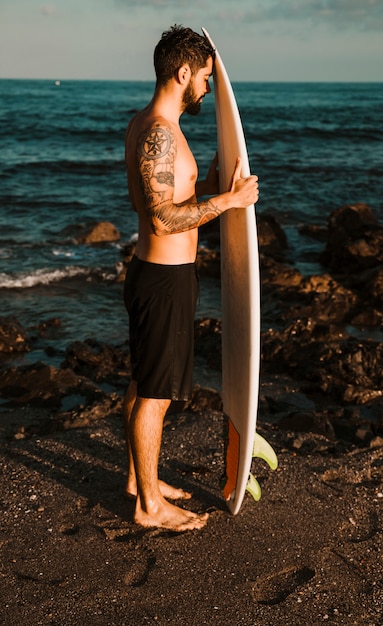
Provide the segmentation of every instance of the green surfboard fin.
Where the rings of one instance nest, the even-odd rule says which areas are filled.
[[[255,433],[252,456],[255,458],[261,458],[267,463],[272,470],[276,469],[278,465],[278,460],[275,452],[271,446],[259,433]],[[250,474],[247,484],[246,489],[252,496],[256,502],[261,498],[261,489],[259,484],[254,475]]]
[[[259,433],[255,433],[254,441],[253,446],[253,452],[252,454],[253,458],[260,458],[267,462],[267,463],[272,470],[275,470],[278,466],[278,460],[275,452],[271,446]]]
[[[249,477],[246,488],[246,491],[248,491],[254,499],[255,501],[259,501],[261,497],[261,488],[257,480],[253,474],[250,474]]]

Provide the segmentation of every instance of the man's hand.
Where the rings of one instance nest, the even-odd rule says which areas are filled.
[[[241,177],[241,173],[242,163],[240,158],[238,156],[233,175],[230,192],[236,196],[233,206],[246,208],[246,207],[256,203],[259,197],[258,181],[258,177],[254,175],[244,178]]]

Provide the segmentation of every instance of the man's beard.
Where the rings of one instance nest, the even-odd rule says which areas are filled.
[[[199,114],[201,107],[201,98],[197,99],[196,95],[192,81],[190,81],[184,92],[183,97],[184,111],[189,114],[195,116]]]

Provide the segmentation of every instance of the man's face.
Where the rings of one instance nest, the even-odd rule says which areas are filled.
[[[209,80],[212,74],[213,62],[211,58],[209,58],[205,67],[200,69],[194,76],[193,74],[184,92],[183,97],[184,111],[192,115],[197,115],[200,111],[202,101],[205,95],[211,91],[209,83]]]

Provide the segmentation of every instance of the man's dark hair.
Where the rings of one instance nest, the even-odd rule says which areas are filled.
[[[204,36],[200,35],[189,28],[186,28],[179,25],[174,25],[168,30],[164,32],[154,51],[154,66],[157,80],[157,84],[164,85],[177,74],[178,70],[185,64],[189,64],[192,74],[196,74],[198,70],[206,66],[209,57],[215,58],[215,52]]]

